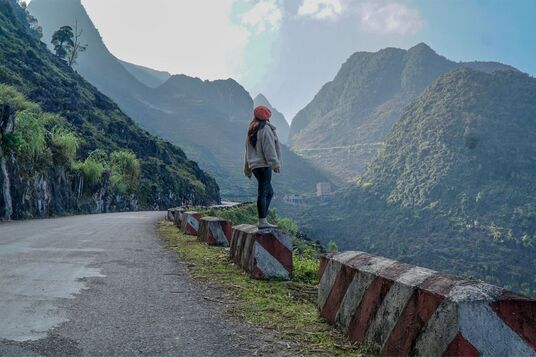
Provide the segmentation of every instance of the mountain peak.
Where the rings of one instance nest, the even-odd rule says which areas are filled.
[[[271,104],[265,96],[261,93],[259,93],[254,99],[255,106],[256,105],[264,105],[270,107],[271,107]]]
[[[437,55],[437,54],[430,46],[423,42],[422,42],[408,49],[408,53],[429,53]]]

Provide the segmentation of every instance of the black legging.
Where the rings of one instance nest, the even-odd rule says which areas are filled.
[[[258,192],[257,205],[258,215],[260,219],[266,218],[268,213],[269,208],[274,192],[271,183],[272,173],[272,169],[269,167],[264,167],[262,168],[257,168],[252,170],[254,175],[258,182]]]

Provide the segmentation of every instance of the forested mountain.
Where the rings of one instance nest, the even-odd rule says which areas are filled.
[[[283,114],[273,107],[266,97],[262,94],[258,94],[254,99],[254,106],[263,105],[267,107],[272,111],[272,115],[271,122],[277,128],[277,132],[278,136],[282,143],[287,144],[290,127]]]
[[[217,180],[223,196],[234,199],[248,199],[255,194],[254,183],[243,176],[243,153],[247,124],[251,118],[253,107],[253,101],[248,92],[234,80],[205,81],[183,75],[173,75],[155,89],[137,80],[140,75],[127,66],[128,70],[109,52],[79,0],[33,0],[28,7],[44,30],[43,41],[48,42],[53,32],[65,24],[73,24],[76,19],[83,30],[82,41],[88,44],[88,49],[81,56],[75,69],[94,85],[115,100],[122,109],[145,129],[183,148],[188,156],[199,163],[202,168],[214,176]],[[284,174],[277,177],[278,192],[283,193],[295,192],[300,193],[313,191],[317,181],[330,181],[329,176],[283,146],[283,166]]]
[[[308,105],[296,115],[291,125],[289,141],[292,148],[306,157],[314,158],[321,166],[345,179],[349,180],[362,173],[368,163],[379,150],[386,135],[399,118],[406,105],[417,96],[433,81],[446,72],[462,67],[472,68],[489,72],[514,68],[494,62],[477,62],[457,63],[437,54],[425,44],[421,43],[408,50],[393,48],[387,48],[375,53],[359,52],[352,55],[342,66],[334,80],[324,85],[320,91]]]
[[[20,7],[15,0],[0,0],[0,156],[1,170],[0,181],[2,189],[0,200],[3,218],[21,218],[70,213],[162,208],[186,202],[206,203],[219,201],[219,189],[214,179],[207,175],[178,148],[152,136],[140,128],[109,99],[48,50],[27,22],[25,10]]]
[[[319,207],[315,207],[301,215],[301,221],[316,238],[336,241],[340,248],[364,250],[433,268],[470,275],[536,295],[536,145],[536,79],[514,71],[496,72],[492,74],[466,69],[462,69],[445,74],[409,105],[386,139],[385,148],[371,164],[356,186]]]

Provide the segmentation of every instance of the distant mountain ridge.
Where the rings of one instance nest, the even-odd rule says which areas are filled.
[[[472,276],[536,296],[536,191],[536,79],[516,71],[501,71],[490,74],[469,69],[460,69],[444,74],[409,105],[386,138],[385,147],[354,186],[336,195],[325,205],[294,213],[309,233],[326,242],[332,238],[341,249],[360,249],[433,268]]]
[[[160,71],[156,70],[143,66],[130,63],[125,61],[119,60],[119,61],[127,71],[128,71],[139,81],[147,86],[152,88],[156,88],[168,80],[171,76],[170,72],[164,71]]]
[[[423,42],[407,50],[387,48],[374,53],[358,52],[352,55],[343,65],[333,81],[326,83],[310,103],[296,115],[291,124],[289,142],[292,148],[306,156],[312,148],[323,168],[333,172],[338,172],[348,180],[363,172],[367,164],[377,152],[378,147],[394,124],[400,117],[405,107],[431,83],[443,74],[458,68],[471,68],[489,72],[499,70],[515,70],[513,67],[493,62],[468,62],[456,63],[439,55]],[[349,149],[356,160],[348,160],[345,154]],[[334,153],[337,147],[342,157],[339,161]],[[324,159],[319,148],[326,148],[325,152],[328,157]]]
[[[152,133],[181,146],[189,157],[196,161],[217,179],[223,196],[227,198],[240,199],[250,199],[256,192],[254,183],[243,176],[243,154],[247,123],[251,118],[253,107],[253,101],[247,91],[233,79],[210,81],[205,81],[184,75],[173,75],[154,89],[136,79],[130,66],[128,71],[121,62],[109,52],[79,0],[33,0],[29,7],[32,14],[37,18],[44,30],[46,42],[57,28],[78,19],[79,26],[85,29],[85,41],[89,46],[87,51],[80,58],[79,65],[74,68],[93,84],[116,101],[122,109],[144,128]],[[276,178],[279,193],[297,193],[312,192],[317,181],[333,181],[330,175],[315,167],[283,146],[283,157],[284,173]]]

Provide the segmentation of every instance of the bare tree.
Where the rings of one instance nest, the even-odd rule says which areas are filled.
[[[77,61],[79,54],[83,52],[87,49],[88,45],[86,44],[82,44],[81,41],[81,37],[83,33],[83,30],[78,28],[78,22],[76,18],[75,22],[74,33],[73,32],[74,37],[73,38],[73,44],[72,48],[69,53],[67,63],[68,61],[69,66],[72,66],[77,63]]]

